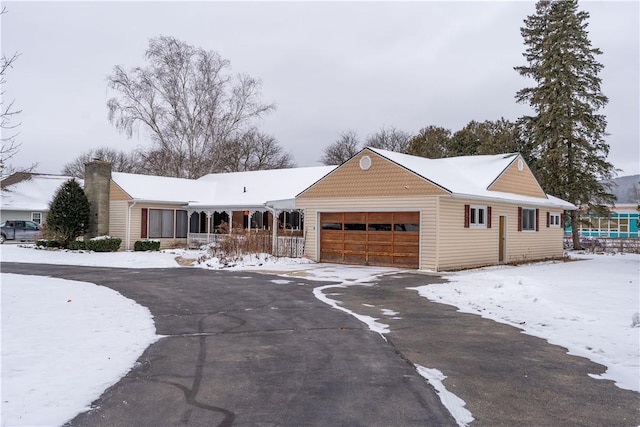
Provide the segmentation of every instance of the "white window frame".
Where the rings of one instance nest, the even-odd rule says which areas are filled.
[[[523,232],[536,232],[536,209],[532,208],[524,208],[523,206],[522,211],[521,228]],[[525,228],[525,223],[526,211],[532,211],[533,213],[531,224],[528,225],[531,227]]]
[[[550,213],[549,222],[550,227],[556,228],[560,228],[561,216],[559,213]]]
[[[474,205],[470,205],[469,210],[469,228],[487,228],[487,217],[488,211],[487,206]],[[480,217],[482,217],[482,221],[479,221]],[[482,214],[479,213],[482,212]]]
[[[32,221],[38,224],[42,224],[42,220],[43,216],[42,217],[42,212],[32,212],[31,215],[31,221]],[[36,214],[38,217],[38,219],[35,218]]]

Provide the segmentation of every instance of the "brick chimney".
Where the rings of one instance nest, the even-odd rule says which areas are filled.
[[[87,237],[91,238],[94,237],[109,234],[109,206],[110,192],[111,170],[111,163],[95,159],[85,165],[84,189],[90,204],[90,212],[91,220]]]

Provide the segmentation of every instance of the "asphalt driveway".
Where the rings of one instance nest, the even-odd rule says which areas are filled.
[[[605,368],[587,360],[565,354],[567,350],[521,333],[514,328],[457,311],[452,307],[430,302],[407,288],[441,280],[435,276],[407,273],[386,276],[372,286],[353,286],[332,292],[342,305],[358,313],[379,317],[381,308],[398,311],[397,319],[385,318],[391,329],[386,341],[350,315],[327,306],[313,296],[312,288],[328,284],[296,279],[284,283],[282,277],[242,272],[224,272],[185,268],[140,270],[2,263],[2,272],[43,275],[93,282],[116,290],[151,310],[159,334],[165,336],[146,350],[133,370],[94,403],[94,409],[71,420],[70,426],[95,426],[254,425],[295,426],[438,426],[457,425],[428,383],[416,371],[414,364],[439,369],[447,376],[446,387],[464,400],[476,420],[472,425],[640,426],[640,394],[616,388],[610,381],[592,379],[588,374],[600,374]]]

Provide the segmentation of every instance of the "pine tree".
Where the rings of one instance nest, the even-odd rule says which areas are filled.
[[[89,226],[90,216],[90,204],[83,189],[75,179],[71,179],[61,186],[50,205],[46,223],[48,232],[58,240],[59,240],[63,247],[68,247],[70,242],[87,232]]]
[[[589,14],[578,10],[577,0],[540,0],[536,5],[536,13],[526,18],[521,33],[527,47],[524,56],[529,65],[514,68],[523,76],[533,79],[536,86],[518,91],[516,95],[517,101],[531,105],[535,115],[522,117],[519,121],[526,135],[533,154],[537,159],[533,166],[537,178],[546,192],[571,202],[583,210],[612,203],[614,199],[602,181],[611,178],[614,173],[613,165],[606,160],[610,148],[605,141],[607,123],[605,116],[597,113],[609,100],[601,91],[601,79],[597,76],[604,67],[595,58],[603,52],[596,48],[592,48],[587,29]],[[570,211],[574,248],[580,247],[576,212]]]

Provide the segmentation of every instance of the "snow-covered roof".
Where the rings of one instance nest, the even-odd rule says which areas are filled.
[[[466,156],[432,159],[404,154],[375,148],[368,147],[366,148],[382,156],[441,187],[457,197],[467,197],[485,199],[498,199],[506,201],[516,201],[556,207],[569,210],[577,208],[572,204],[548,194],[546,198],[526,196],[509,193],[488,190],[491,185],[520,154],[513,153],[494,155],[482,155]]]
[[[318,167],[308,167],[212,174],[207,175],[195,180],[112,172],[112,180],[135,200],[186,205],[196,208],[214,207],[231,209],[235,208],[242,209],[254,207],[258,208],[267,205],[276,208],[293,208],[295,196],[309,186],[333,170],[336,166],[322,166]]]
[[[26,211],[48,211],[50,202],[63,184],[73,178],[69,176],[52,175],[44,174],[31,174],[30,178],[9,185],[2,188],[1,195],[1,210]],[[76,178],[82,186],[84,181]]]
[[[156,202],[178,204],[187,204],[191,201],[200,201],[208,198],[210,190],[208,186],[204,185],[196,180],[190,179],[135,174],[116,172],[112,172],[112,180],[134,200],[150,202]]]

